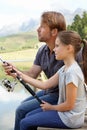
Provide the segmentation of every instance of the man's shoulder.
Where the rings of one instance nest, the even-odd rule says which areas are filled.
[[[46,46],[48,45],[44,44],[38,49],[43,49],[48,47]]]
[[[80,66],[81,66],[83,58],[82,57],[82,47],[81,50],[77,53],[76,58],[76,60]]]
[[[39,49],[38,51],[41,52],[46,50],[47,49],[47,45],[42,45]]]
[[[76,57],[78,61],[78,59],[82,60],[82,47],[81,50],[77,53]]]

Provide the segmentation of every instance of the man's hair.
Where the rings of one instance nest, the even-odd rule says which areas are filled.
[[[51,11],[46,11],[48,12],[44,12],[41,17],[42,18],[42,22],[47,24],[50,28],[51,29],[55,29],[55,28],[59,31],[67,30],[66,29],[66,24],[64,16],[60,13],[59,12]]]

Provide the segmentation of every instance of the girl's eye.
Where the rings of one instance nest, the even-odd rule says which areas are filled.
[[[55,45],[55,47],[59,47],[59,45]]]

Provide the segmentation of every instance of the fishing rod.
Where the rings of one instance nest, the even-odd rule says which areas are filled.
[[[16,77],[21,84],[26,88],[28,92],[30,92],[33,97],[36,98],[39,103],[42,104],[42,101],[41,100],[36,94],[30,87],[27,83],[26,85],[26,83],[20,76],[19,77],[17,73],[17,77]],[[0,60],[3,61],[1,62],[5,64],[6,63],[9,67],[9,62],[8,64],[5,60],[4,62],[0,57]],[[16,71],[14,69],[10,72],[12,73],[16,73]],[[12,86],[9,87],[12,88]],[[8,85],[8,84],[7,83],[7,85]]]

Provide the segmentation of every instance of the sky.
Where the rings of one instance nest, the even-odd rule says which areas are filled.
[[[56,11],[57,10],[58,12],[58,9],[66,9],[71,11],[75,11],[78,8],[87,9],[87,0],[0,0],[0,28],[2,28],[4,26],[12,24],[19,24],[20,26],[21,22],[22,22],[26,20],[30,20],[28,19],[33,18],[35,19],[40,17],[42,12],[52,10],[52,11]]]

